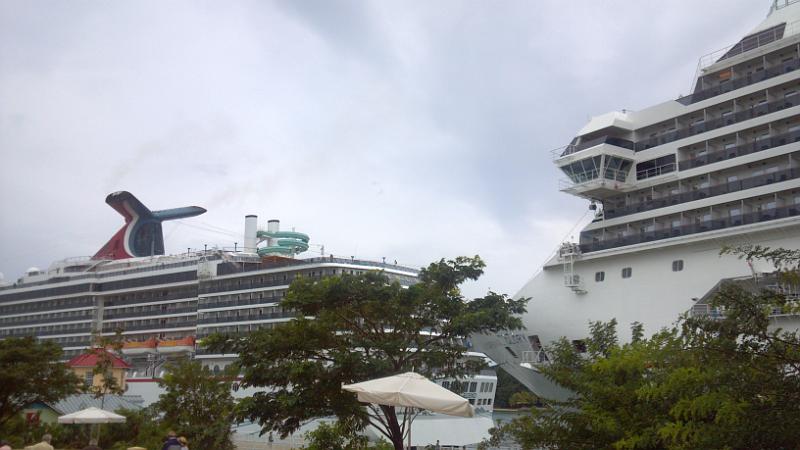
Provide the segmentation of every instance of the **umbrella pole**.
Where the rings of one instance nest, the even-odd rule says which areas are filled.
[[[406,414],[405,414],[408,420],[408,450],[411,450],[411,414],[408,414],[408,408],[406,408]],[[411,411],[413,415],[413,407]]]

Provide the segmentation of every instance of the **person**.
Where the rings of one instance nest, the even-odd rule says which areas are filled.
[[[44,434],[41,441],[37,444],[31,446],[25,447],[25,450],[54,450],[54,447],[50,443],[52,440],[52,436],[49,434]]]
[[[92,438],[87,446],[82,449],[85,450],[102,450],[98,445],[98,440],[94,438]]]
[[[181,450],[189,450],[188,445],[188,439],[185,437],[181,436],[178,440],[180,442],[181,446]]]
[[[169,431],[168,436],[163,445],[161,450],[181,450],[181,444],[177,437],[176,433],[173,431]]]
[[[12,449],[8,441],[1,439],[0,440],[0,450],[12,450]]]

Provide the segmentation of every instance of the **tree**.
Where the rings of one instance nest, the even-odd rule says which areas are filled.
[[[229,367],[219,376],[213,374],[208,368],[203,366],[197,361],[185,360],[169,367],[167,373],[158,384],[166,389],[165,393],[161,394],[155,408],[163,413],[163,421],[175,431],[189,438],[192,448],[227,450],[232,450],[231,431],[235,402],[231,394],[231,386],[237,373]]]
[[[98,332],[93,334],[93,345],[86,350],[85,354],[93,354],[97,355],[97,362],[95,366],[92,370],[93,375],[99,377],[99,383],[93,383],[86,389],[96,397],[101,399],[101,409],[104,404],[105,396],[109,394],[119,395],[124,393],[124,389],[113,373],[114,363],[114,359],[112,354],[108,350],[120,353],[123,345],[121,330],[117,332],[114,336],[107,337]]]
[[[158,418],[159,414],[154,405],[137,410],[119,410],[115,412],[126,417],[126,423],[110,424],[101,436],[99,445],[101,448],[118,449],[122,450],[135,446],[151,449],[160,449],[169,427]],[[191,448],[201,448],[193,446]]]
[[[354,429],[347,423],[338,421],[331,424],[323,422],[314,430],[306,433],[306,439],[305,448],[309,450],[366,450],[368,446],[368,439],[364,436],[358,433],[359,429]]]
[[[645,339],[639,325],[634,325],[632,342],[622,345],[617,342],[615,321],[591,324],[586,354],[579,354],[571,343],[563,339],[552,345],[551,366],[541,368],[547,376],[575,393],[571,399],[560,402],[551,400],[548,410],[532,410],[532,417],[516,419],[498,431],[496,435],[510,434],[526,448],[573,449],[715,449],[774,449],[797,448],[800,443],[800,336],[796,330],[786,331],[772,326],[771,315],[776,310],[797,313],[796,302],[782,292],[747,289],[736,283],[724,283],[711,305],[721,311],[722,315],[684,316],[672,327]],[[772,261],[780,270],[778,275],[783,281],[796,279],[800,252],[749,247],[724,251],[746,258],[763,258]]]
[[[0,340],[0,426],[16,415],[33,402],[56,402],[77,391],[80,380],[61,362],[62,349],[52,341],[41,341],[32,337],[10,338]]]
[[[240,338],[214,337],[209,344],[213,350],[237,353],[243,374],[243,385],[266,388],[240,403],[239,417],[260,423],[264,431],[273,430],[285,436],[294,431],[305,421],[312,418],[335,415],[342,421],[353,422],[358,429],[372,423],[398,449],[402,448],[405,431],[403,418],[395,407],[385,406],[364,408],[353,394],[342,391],[341,384],[363,381],[413,370],[429,377],[462,377],[479,369],[484,362],[466,359],[463,339],[474,333],[520,328],[519,314],[525,311],[525,299],[516,300],[491,292],[484,297],[466,301],[458,288],[464,281],[477,279],[483,273],[484,263],[477,257],[434,262],[420,272],[418,283],[406,288],[379,272],[329,277],[319,280],[300,278],[293,282],[280,306],[296,311],[296,318],[274,329],[262,329]]]

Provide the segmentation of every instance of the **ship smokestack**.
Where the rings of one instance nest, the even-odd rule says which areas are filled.
[[[250,253],[256,253],[257,249],[257,215],[246,215],[245,218],[244,245],[244,251]]]
[[[276,233],[280,231],[280,221],[277,219],[268,220],[267,229],[268,233]],[[274,237],[269,237],[267,241],[267,246],[273,246],[277,245],[277,239]]]

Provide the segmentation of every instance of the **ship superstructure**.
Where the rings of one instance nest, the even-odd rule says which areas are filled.
[[[548,363],[547,344],[564,335],[580,349],[590,321],[617,319],[623,340],[630,323],[641,322],[649,333],[673,323],[722,279],[756,275],[775,269],[762,263],[751,263],[719,254],[725,245],[753,244],[797,249],[800,245],[800,11],[798,0],[774,1],[765,20],[736,44],[700,59],[693,94],[639,111],[615,111],[592,119],[567,146],[553,151],[554,162],[567,177],[560,184],[561,191],[587,199],[594,214],[593,220],[582,229],[578,243],[565,243],[517,295],[532,298],[524,321],[528,331],[518,336],[482,337],[479,348],[500,363],[506,363],[529,386],[536,384],[540,392],[553,394],[557,390],[536,374],[536,365]],[[798,319],[782,317],[781,326],[800,326]]]

